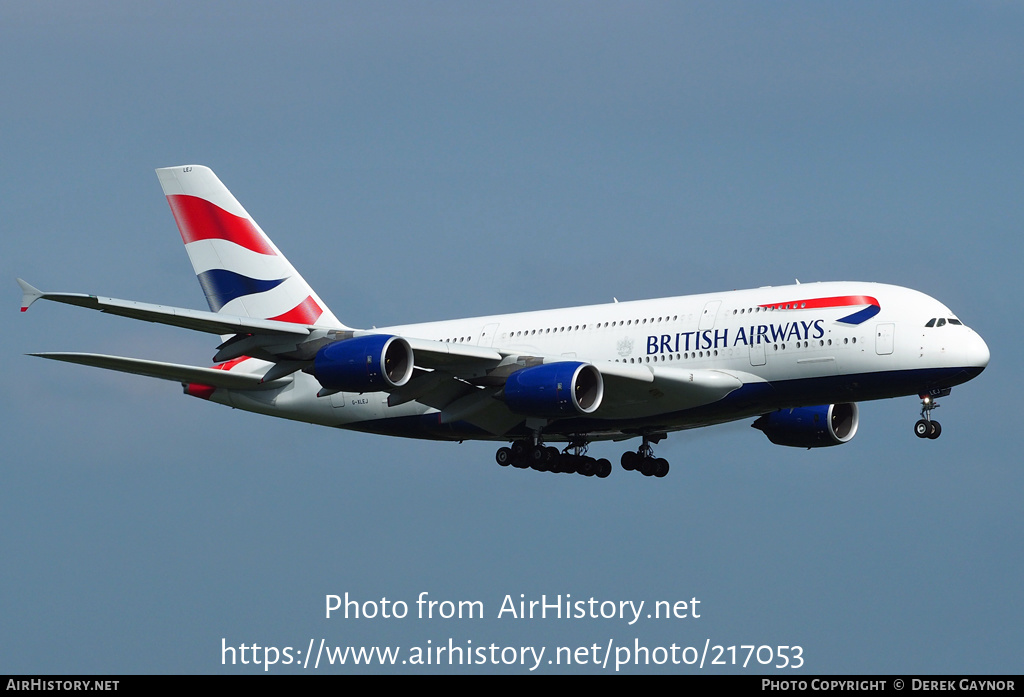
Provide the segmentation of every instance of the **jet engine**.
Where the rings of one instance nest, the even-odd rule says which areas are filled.
[[[388,335],[370,335],[338,341],[329,344],[318,351],[309,371],[325,389],[352,392],[373,392],[401,386],[408,382],[412,375],[414,366],[413,352],[408,342],[400,337]]]
[[[511,374],[506,380],[503,396],[509,409],[518,414],[543,417],[559,417],[593,413],[601,404],[604,388],[602,375],[596,367],[588,363],[574,362],[558,362],[526,368]]]
[[[774,443],[779,445],[808,448],[833,446],[845,443],[852,439],[856,433],[859,422],[859,412],[856,403],[837,404],[779,410],[761,416],[751,425],[762,431]]]

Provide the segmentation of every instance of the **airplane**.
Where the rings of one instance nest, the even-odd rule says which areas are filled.
[[[860,401],[918,395],[922,410],[913,430],[919,438],[936,439],[942,428],[930,415],[952,388],[981,374],[991,358],[986,342],[937,300],[912,289],[878,283],[820,282],[365,329],[343,325],[209,167],[188,165],[155,170],[209,307],[209,312],[75,293],[42,292],[20,278],[23,313],[39,298],[221,336],[210,367],[87,353],[34,353],[28,355],[180,382],[186,395],[261,414],[374,434],[449,441],[478,440],[504,442],[494,457],[501,466],[606,477],[612,472],[611,462],[586,455],[591,442],[640,439],[639,448],[622,453],[620,466],[646,476],[665,477],[670,463],[654,454],[653,446],[673,432],[746,419],[777,445],[811,448],[846,444],[858,433]]]

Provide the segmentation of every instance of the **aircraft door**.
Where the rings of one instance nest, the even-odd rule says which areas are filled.
[[[721,300],[708,301],[705,306],[700,318],[698,331],[713,329],[718,312],[721,305]]]
[[[765,344],[761,343],[754,344],[751,344],[749,350],[750,366],[764,366],[766,363],[766,359]]]
[[[479,346],[489,347],[493,345],[493,341],[499,327],[499,323],[493,323],[485,326],[482,331],[478,343]]]
[[[894,348],[894,323],[884,323],[876,325],[876,353],[879,355],[892,355]]]

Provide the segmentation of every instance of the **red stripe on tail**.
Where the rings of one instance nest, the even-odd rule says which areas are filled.
[[[311,296],[307,296],[307,298],[293,309],[281,315],[268,319],[279,321],[310,325],[314,324],[323,313],[323,309],[315,302]]]
[[[167,199],[185,244],[199,240],[212,239],[223,239],[255,252],[266,255],[277,255],[275,251],[256,227],[249,219],[232,214],[204,199],[189,195],[175,194],[168,195]]]

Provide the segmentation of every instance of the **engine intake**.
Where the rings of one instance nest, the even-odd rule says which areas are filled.
[[[839,404],[778,410],[760,417],[751,425],[765,433],[770,441],[778,445],[809,448],[834,446],[848,442],[856,434],[859,422],[859,412],[856,403]]]
[[[578,362],[558,362],[531,367],[515,372],[507,378],[504,389],[504,399],[510,410],[518,414],[545,417],[558,417],[593,413],[601,404],[604,389],[602,376],[599,370],[591,364]]]
[[[408,342],[400,337],[388,335],[371,335],[339,341],[328,345],[319,350],[314,359],[311,373],[324,388],[350,392],[369,392],[385,390],[406,384],[412,376],[414,365],[413,352]]]

